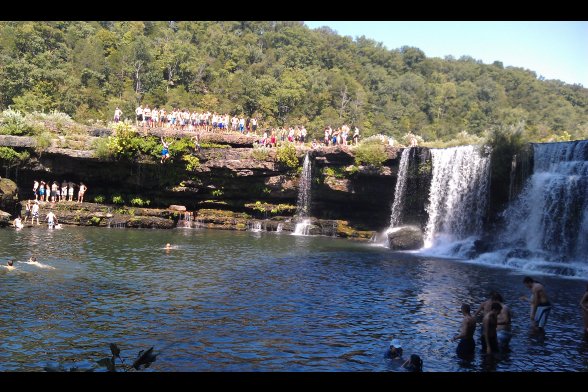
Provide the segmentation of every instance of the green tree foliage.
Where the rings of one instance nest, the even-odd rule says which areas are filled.
[[[134,119],[134,108],[139,104],[207,110],[259,117],[263,126],[306,124],[309,138],[321,138],[325,126],[337,127],[345,123],[359,127],[363,136],[382,134],[398,139],[410,132],[422,136],[424,140],[450,144],[462,131],[474,137],[482,137],[491,130],[524,122],[525,136],[535,141],[588,138],[588,90],[580,85],[570,85],[557,80],[540,80],[534,72],[520,68],[503,66],[499,61],[487,65],[470,57],[427,58],[422,50],[409,46],[388,50],[382,44],[363,37],[344,37],[325,27],[312,30],[300,22],[242,21],[139,22],[135,21],[96,22],[61,21],[45,22],[20,22],[0,22],[0,110],[12,108],[23,112],[59,110],[81,123],[111,120],[116,105],[123,111],[123,119]],[[0,134],[26,134],[18,124],[2,123]],[[156,142],[152,140],[142,149],[154,148]]]

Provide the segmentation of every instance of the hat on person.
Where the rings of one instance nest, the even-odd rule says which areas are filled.
[[[397,339],[393,339],[390,344],[391,347],[400,348],[402,348],[400,341]]]

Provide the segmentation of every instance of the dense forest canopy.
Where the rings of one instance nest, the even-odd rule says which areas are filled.
[[[344,123],[358,126],[365,136],[379,133],[399,138],[411,131],[427,140],[448,140],[463,132],[479,136],[493,127],[523,124],[529,140],[547,140],[555,138],[588,138],[588,89],[556,80],[540,80],[534,72],[517,67],[505,67],[498,61],[488,65],[469,57],[428,58],[419,48],[410,47],[388,50],[380,43],[364,37],[355,38],[340,36],[327,27],[311,30],[301,22],[246,21],[158,22],[119,21],[88,22],[67,21],[63,22],[0,22],[0,111],[10,107],[25,112],[58,110],[83,123],[110,120],[117,105],[123,110],[123,117],[132,118],[137,104],[205,110],[260,117],[262,126],[305,124],[311,137],[319,137],[325,125],[339,126]]]

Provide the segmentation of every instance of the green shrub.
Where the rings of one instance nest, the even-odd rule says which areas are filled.
[[[92,144],[92,148],[94,149],[94,156],[100,159],[107,159],[112,157],[112,155],[111,151],[109,147],[109,139],[104,137],[100,137],[100,138],[95,139]]]
[[[194,144],[189,138],[181,138],[173,141],[169,145],[169,150],[170,156],[174,156],[186,154],[190,152]]]
[[[145,150],[151,150],[147,153],[152,153],[151,149],[154,144],[149,142],[149,138],[143,138],[138,133],[129,123],[120,122],[120,123],[113,124],[113,135],[108,138],[108,147],[112,155],[117,158],[121,158],[132,159],[138,156],[141,152],[145,153]]]
[[[384,145],[377,143],[361,143],[354,149],[355,155],[355,161],[358,165],[362,164],[374,167],[381,167],[384,161],[386,161],[388,157],[387,156]]]
[[[28,129],[25,118],[20,111],[16,110],[9,109],[3,111],[0,115],[0,134],[9,135],[22,135],[27,133]]]
[[[346,166],[345,171],[349,174],[347,175],[352,175],[358,172],[359,170],[358,166],[354,165],[351,165],[347,167]]]
[[[136,197],[132,199],[131,198],[130,203],[131,205],[141,207],[146,204],[144,200],[139,197]]]
[[[93,216],[89,219],[89,223],[92,225],[97,226],[100,224],[101,218]]]
[[[296,169],[299,165],[299,161],[296,155],[296,149],[292,143],[287,143],[282,146],[278,147],[277,150],[276,157],[277,161],[292,169]]]
[[[334,177],[340,179],[344,178],[346,177],[348,172],[345,168],[337,167],[325,167],[323,170],[323,174],[328,177]]]
[[[228,148],[232,148],[231,146],[226,144],[222,144],[211,142],[204,142],[200,143],[200,145],[201,148],[224,148],[222,149]]]
[[[28,152],[24,151],[26,152],[19,153],[15,150],[13,148],[9,147],[0,146],[0,160],[7,162],[13,163],[17,163],[22,161],[28,158],[29,156]]]
[[[35,150],[39,155],[50,147],[52,143],[52,134],[49,132],[45,131],[35,136],[34,137],[34,138],[36,142]]]
[[[112,202],[115,204],[124,204],[124,200],[122,196],[120,195],[116,195],[112,197]]]
[[[104,203],[105,199],[105,196],[102,195],[98,195],[94,197],[94,202],[97,203]]]
[[[213,196],[218,197],[222,196],[224,193],[223,191],[219,189],[216,189],[211,192]]]
[[[252,155],[255,160],[262,161],[266,161],[270,154],[270,149],[265,147],[254,147],[251,155]]]
[[[189,171],[193,171],[197,169],[200,165],[200,162],[198,158],[192,155],[185,155],[181,158],[186,162],[186,170]]]

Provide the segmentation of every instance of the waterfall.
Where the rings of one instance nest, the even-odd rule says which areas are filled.
[[[402,153],[398,171],[394,195],[394,199],[391,210],[390,228],[401,224],[401,218],[403,207],[404,196],[406,187],[407,177],[411,148],[405,148]]]
[[[299,184],[299,189],[297,205],[295,216],[305,219],[295,225],[294,235],[308,235],[310,227],[310,219],[308,219],[310,215],[311,192],[312,178],[312,173],[311,160],[307,151],[303,164],[303,169]]]
[[[192,226],[192,212],[187,212],[183,213],[180,213],[180,214],[176,227],[181,228],[191,228]]]
[[[262,230],[262,222],[260,221],[252,221],[250,225],[250,231],[257,232],[261,232]]]
[[[502,244],[511,250],[509,257],[513,255],[513,249],[519,258],[523,256],[548,263],[569,261],[578,263],[574,272],[568,269],[572,266],[567,266],[566,274],[578,275],[580,269],[588,273],[588,268],[585,264],[588,260],[588,140],[571,142],[534,144],[534,170],[518,198],[504,211],[505,227],[499,238]]]
[[[283,229],[283,223],[278,223],[276,230],[276,232],[281,232]]]
[[[305,236],[309,235],[311,224],[311,223],[310,219],[304,219],[304,220],[300,222],[295,225],[295,231],[294,229],[293,235],[301,235]]]
[[[462,146],[444,149],[432,149],[432,179],[427,210],[429,216],[425,232],[425,248],[436,247],[444,254],[456,255],[454,244],[457,241],[463,241],[482,234],[483,219],[486,214],[490,173],[490,157],[482,155],[476,146]],[[448,244],[452,249],[444,249]]]
[[[299,190],[297,203],[297,207],[295,215],[302,217],[309,217],[310,213],[311,190],[312,172],[311,161],[307,152],[303,164],[303,169],[300,180],[299,185]]]

